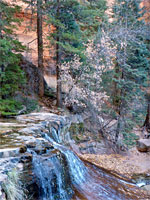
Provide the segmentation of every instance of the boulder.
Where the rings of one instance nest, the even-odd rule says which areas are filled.
[[[143,189],[148,191],[149,193],[150,191],[150,185],[146,185],[142,187]]]
[[[24,145],[22,145],[19,150],[19,153],[25,153],[27,151],[27,147]]]
[[[149,152],[150,150],[150,139],[141,139],[137,141],[136,146],[138,150],[138,151],[143,152]]]
[[[0,149],[0,158],[5,158],[14,157],[19,155],[19,148],[18,147],[16,148],[10,148],[4,149]]]
[[[25,153],[22,157],[21,155],[20,162],[23,163],[28,163],[32,162],[32,154],[28,153]]]

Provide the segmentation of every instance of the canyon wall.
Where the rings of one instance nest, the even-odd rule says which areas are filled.
[[[37,34],[36,29],[37,29],[36,25],[37,23],[37,19],[36,15],[33,11],[34,8],[24,3],[20,0],[5,0],[10,4],[15,4],[20,6],[21,7],[21,11],[20,13],[16,13],[16,17],[22,20],[20,25],[17,25],[17,29],[15,32],[16,35],[20,42],[27,47],[27,52],[26,50],[23,54],[26,58],[27,59],[35,65],[37,66]],[[48,42],[47,38],[50,32],[53,32],[54,28],[55,27],[49,26],[47,26],[46,23],[43,23],[43,33],[44,57],[44,70],[45,74],[55,74],[55,63],[53,59],[55,50],[54,47],[51,46],[49,40]]]
[[[146,11],[145,15],[144,15],[146,23],[150,23],[150,0],[143,0],[143,2],[141,4],[142,7],[145,7]]]
[[[29,61],[33,62],[33,64],[37,65],[37,43],[36,24],[36,15],[31,13],[33,13],[33,12],[31,7],[24,3],[23,4],[21,0],[6,0],[9,4],[14,3],[20,6],[21,6],[22,10],[20,13],[16,13],[16,16],[21,19],[22,19],[21,25],[19,27],[18,25],[18,30],[16,30],[16,34],[19,40],[20,41],[25,45],[26,45],[28,49],[29,50],[25,52],[24,55]],[[43,28],[44,52],[44,66],[45,76],[47,77],[50,75],[55,74],[55,63],[53,59],[55,52],[55,51],[54,47],[50,46],[49,42],[47,39],[49,32],[53,32],[54,28],[51,26],[46,26],[46,24],[44,22]],[[141,6],[145,6],[145,7],[147,11],[145,14],[145,16],[146,22],[150,22],[150,0],[143,0]],[[115,1],[113,0],[108,0],[108,5],[111,6],[111,4]],[[108,13],[109,15],[109,10]]]

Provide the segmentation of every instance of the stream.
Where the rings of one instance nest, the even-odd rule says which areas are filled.
[[[3,150],[10,146],[9,142],[15,141],[13,145],[17,148],[22,143],[27,145],[27,151],[20,157],[26,159],[29,153],[32,157],[32,161],[24,164],[26,169],[24,172],[25,182],[27,184],[30,191],[26,198],[32,200],[123,200],[138,199],[142,200],[150,199],[150,196],[142,196],[144,195],[136,185],[129,180],[125,180],[101,169],[89,163],[82,161],[75,152],[72,151],[69,145],[66,145],[62,139],[63,128],[67,123],[63,117],[51,116],[44,118],[40,121],[37,116],[37,121],[33,123],[34,115],[29,115],[25,121],[19,123],[21,127],[18,126],[15,135],[14,132],[14,126],[10,132],[6,129],[7,134],[6,141],[0,146]],[[3,138],[6,134],[3,128],[1,138]],[[18,158],[19,153],[15,155],[11,155],[9,159],[16,156]],[[16,198],[10,200],[21,200]],[[13,123],[8,127],[13,126]],[[8,138],[9,134],[10,141]]]

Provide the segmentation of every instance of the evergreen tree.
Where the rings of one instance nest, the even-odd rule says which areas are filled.
[[[20,22],[14,17],[14,13],[19,12],[20,8],[17,6],[10,6],[6,3],[2,1],[0,3],[0,18],[1,16],[0,25],[0,76],[0,106],[1,104],[0,114],[11,112],[11,110],[15,103],[12,99],[12,98],[15,94],[15,93],[19,88],[20,84],[24,83],[24,78],[23,73],[20,68],[19,65],[20,57],[18,53],[20,53],[23,49],[24,48],[18,40],[14,37],[13,32],[14,27],[15,29],[14,23]]]
[[[132,120],[133,102],[136,104],[138,99],[142,98],[144,91],[140,88],[146,87],[147,80],[148,76],[149,66],[148,58],[149,54],[145,40],[145,26],[144,22],[140,19],[143,15],[143,10],[139,8],[140,1],[132,0],[116,0],[113,10],[114,14],[113,18],[112,29],[110,36],[114,44],[115,54],[114,71],[113,80],[112,82],[114,86],[112,96],[112,101],[114,105],[115,110],[118,114],[118,123],[116,131],[115,141],[116,143],[121,132],[126,140],[130,137],[129,131],[131,133],[133,126],[135,125]]]
[[[76,54],[80,57],[83,62],[85,58],[83,53],[84,47],[83,43],[86,43],[91,36],[98,31],[98,27],[99,27],[104,16],[104,12],[106,8],[106,3],[104,0],[90,1],[86,1],[68,0],[63,1],[61,0],[56,0],[58,1],[52,0],[54,1],[47,1],[47,11],[49,19],[47,24],[52,24],[55,28],[54,32],[50,33],[49,38],[52,44],[52,45],[56,45],[56,60],[57,82],[57,106],[61,106],[62,102],[61,97],[61,90],[60,73],[59,64],[65,61],[70,61],[72,57]]]
[[[45,14],[45,6],[46,0],[22,0],[23,2],[27,4],[28,8],[29,6],[32,11],[32,13],[35,17],[36,14],[36,23],[35,28],[36,26],[37,44],[37,53],[38,53],[37,57],[38,67],[40,72],[39,77],[38,93],[39,97],[43,97],[44,95],[44,69],[43,60],[44,62],[43,55],[44,50],[43,43],[43,17]],[[31,27],[31,24],[30,25]]]

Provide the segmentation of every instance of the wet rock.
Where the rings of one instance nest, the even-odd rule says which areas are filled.
[[[30,142],[35,142],[36,144],[36,138],[32,136],[18,136],[17,138],[23,141],[24,142],[26,143],[24,144],[28,144]]]
[[[19,148],[11,148],[9,149],[0,149],[0,158],[14,157],[18,155],[19,153]]]
[[[50,113],[46,113],[42,112],[44,113],[40,112],[42,113],[29,113],[31,114],[17,116],[17,120],[25,122],[33,122],[48,121],[54,121],[58,119],[65,120],[65,117],[56,115],[57,114]]]
[[[3,174],[0,174],[0,183],[2,183],[7,180],[7,175]]]
[[[34,142],[30,142],[28,140],[26,144],[27,148],[35,148],[36,147],[36,143]]]
[[[43,144],[47,150],[54,149],[54,146],[51,144],[47,142],[46,142]]]
[[[3,174],[0,174],[0,200],[6,200],[6,196],[3,190],[1,185],[7,180],[7,175]]]
[[[28,153],[24,154],[22,157],[21,155],[20,162],[25,163],[33,162],[32,161],[32,154]]]
[[[136,146],[138,150],[138,151],[143,152],[149,152],[150,150],[150,140],[148,139],[140,139],[139,141],[138,139]]]
[[[49,199],[50,196],[53,199],[71,199],[73,192],[72,190],[70,177],[68,171],[69,170],[65,158],[61,153],[59,150],[55,149],[55,150],[44,156],[41,156],[37,155],[33,157],[33,164],[34,174],[35,174],[38,185],[38,190],[40,194],[39,195],[43,197],[45,199]]]
[[[6,196],[4,192],[3,191],[2,187],[0,185],[0,199],[2,200],[6,200]]]
[[[42,146],[35,146],[37,147],[33,150],[38,154],[42,154],[46,153],[46,148]]]
[[[38,132],[39,134],[39,130],[40,131],[38,127],[30,127],[22,129],[18,132],[28,134],[35,134],[35,132]]]
[[[19,150],[20,153],[25,153],[27,151],[27,147],[24,145],[25,146],[21,146]]]
[[[142,187],[143,189],[150,192],[150,185],[146,185]]]
[[[17,128],[26,127],[26,125],[24,124],[18,123],[20,124],[16,123],[5,123],[7,122],[3,123],[0,122],[0,127],[6,127],[13,128]]]
[[[16,167],[19,171],[23,171],[24,167],[23,163],[18,163],[16,166]]]

